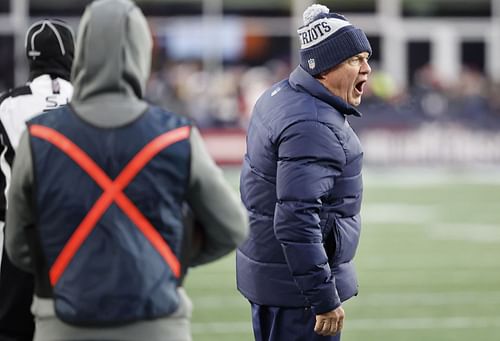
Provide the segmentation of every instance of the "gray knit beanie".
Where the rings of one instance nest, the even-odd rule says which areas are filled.
[[[372,49],[364,32],[347,21],[345,17],[339,14],[334,13],[330,13],[328,7],[318,4],[310,5],[303,13],[304,26],[297,30],[301,42],[300,57],[300,64],[302,68],[312,75],[316,75],[337,65],[349,58],[363,52],[367,52],[371,55]]]

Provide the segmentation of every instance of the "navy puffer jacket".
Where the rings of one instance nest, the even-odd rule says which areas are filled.
[[[357,248],[361,226],[359,215],[362,197],[362,149],[358,139],[346,120],[346,115],[360,115],[356,109],[330,93],[320,82],[299,67],[292,72],[289,79],[277,83],[261,96],[254,109],[247,136],[247,149],[240,180],[241,197],[248,211],[250,219],[250,236],[237,252],[237,278],[238,288],[246,298],[255,303],[263,305],[289,307],[311,307],[316,314],[333,310],[345,300],[357,294],[357,279],[352,261]]]

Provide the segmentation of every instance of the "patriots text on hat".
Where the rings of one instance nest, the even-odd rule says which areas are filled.
[[[297,31],[300,42],[300,64],[302,68],[312,75],[316,75],[322,72],[332,68],[358,53],[365,52],[371,53],[372,51],[368,40],[364,32],[350,23],[345,17],[337,13],[331,13],[327,6],[317,4],[313,4],[306,9],[303,14],[304,24]]]
[[[324,18],[315,21],[297,31],[301,39],[301,47],[302,49],[310,47],[315,45],[323,41],[343,27],[351,25],[349,22],[341,19],[333,18]]]

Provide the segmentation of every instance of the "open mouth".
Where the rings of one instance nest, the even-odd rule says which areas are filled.
[[[355,89],[357,92],[357,93],[361,95],[363,93],[364,87],[366,83],[366,80],[364,80],[357,82],[355,85]]]

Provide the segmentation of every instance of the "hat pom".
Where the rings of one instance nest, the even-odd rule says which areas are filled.
[[[323,14],[328,14],[330,10],[329,9],[329,8],[323,5],[317,4],[313,4],[306,9],[303,14],[303,21],[305,26],[309,25],[312,22],[320,15]]]

